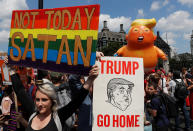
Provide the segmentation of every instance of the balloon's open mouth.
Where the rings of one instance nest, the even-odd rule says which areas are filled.
[[[141,37],[138,37],[138,41],[143,41],[144,37],[143,36],[139,36]]]

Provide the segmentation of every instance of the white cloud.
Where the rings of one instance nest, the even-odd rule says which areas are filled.
[[[99,18],[99,30],[100,32],[103,27],[103,22],[106,21],[107,21],[107,26],[111,31],[115,31],[116,32],[120,31],[120,24],[123,24],[123,27],[125,31],[129,31],[128,30],[132,21],[130,16],[129,18],[122,16],[121,16],[113,18],[111,18],[111,16],[107,14],[101,14]]]
[[[179,47],[180,47],[179,49],[177,48],[176,47],[177,51],[181,51],[189,50],[190,33],[192,32],[193,23],[193,19],[190,14],[189,12],[181,10],[174,12],[168,16],[167,17],[163,17],[159,19],[156,28],[162,32],[168,32],[168,40],[169,44],[174,44]],[[166,36],[166,34],[162,34],[163,38],[167,37]],[[170,32],[172,33],[169,33]]]
[[[170,5],[167,9],[167,11],[171,11],[175,9],[175,6],[174,5]]]
[[[177,11],[171,14],[167,17],[163,17],[158,20],[157,27],[158,29],[166,31],[173,31],[186,32],[190,32],[191,30],[190,26],[191,27],[193,27],[193,19],[190,18],[190,16],[189,12],[184,11],[180,10],[181,11]]]
[[[11,19],[8,19],[4,18],[6,19],[1,19],[0,24],[0,29],[9,29],[11,24]]]
[[[3,45],[8,44],[9,33],[11,22],[11,20],[12,10],[20,10],[29,9],[27,5],[26,0],[0,0],[0,45],[6,47]]]
[[[3,30],[0,32],[0,43],[4,44],[7,43],[8,43],[9,33],[9,31]]]
[[[190,42],[191,34],[192,33],[184,33],[183,37],[184,37],[185,40],[189,40]]]
[[[166,0],[162,1],[164,0],[158,1],[159,0],[155,1],[152,2],[150,10],[153,11],[155,11],[160,9],[165,6],[169,4],[169,0]]]
[[[11,14],[12,14],[12,10],[29,9],[28,8],[28,7],[26,3],[26,0],[0,0],[0,16],[1,20],[3,18],[10,18]]]
[[[178,3],[179,1],[182,5],[186,5],[190,7],[193,6],[193,0],[178,0]]]
[[[172,32],[164,32],[161,36],[164,40],[165,41],[170,45],[175,44],[176,44],[175,39],[176,37],[177,39],[177,35]]]
[[[143,9],[139,9],[138,11],[137,18],[144,18],[144,13]]]
[[[151,6],[150,10],[153,11],[159,10],[161,7],[161,3],[158,1],[154,1],[151,5]]]
[[[172,58],[177,55],[177,50],[179,49],[173,46],[170,46],[171,50],[170,55],[171,55],[171,59]]]
[[[165,6],[169,4],[169,0],[166,0],[163,2],[163,6]]]

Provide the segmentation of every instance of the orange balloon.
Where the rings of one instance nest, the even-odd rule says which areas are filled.
[[[166,54],[160,49],[158,47],[154,46],[154,41],[156,40],[156,36],[153,33],[152,29],[144,25],[135,25],[131,27],[130,30],[126,36],[127,44],[118,50],[116,53],[118,56],[127,57],[134,57],[143,58],[144,64],[144,68],[145,72],[147,72],[155,68],[156,65],[158,61],[158,58],[162,58],[163,60],[167,60]]]

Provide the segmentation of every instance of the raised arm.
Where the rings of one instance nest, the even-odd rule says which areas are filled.
[[[89,76],[87,80],[84,85],[77,84],[76,82],[80,80],[78,79],[81,77],[72,77],[70,81],[75,81],[75,83],[71,83],[70,85],[78,86],[82,86],[80,90],[75,97],[69,104],[58,110],[58,115],[60,118],[62,125],[64,124],[66,119],[71,116],[82,103],[87,95],[89,91],[89,90],[92,86],[94,81],[98,75],[99,68],[97,67],[99,66],[94,65],[91,70],[89,74]]]
[[[23,85],[19,77],[19,75],[14,73],[15,74],[11,74],[11,79],[13,87],[14,90],[16,94],[19,101],[20,103],[21,101],[22,106],[28,115],[29,116],[33,113],[35,108],[34,109],[34,104],[32,99],[27,93],[25,90]]]

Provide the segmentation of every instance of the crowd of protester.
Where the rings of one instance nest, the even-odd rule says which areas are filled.
[[[144,83],[145,97],[144,106],[145,104],[145,114],[144,127],[146,131],[170,131],[168,130],[175,131],[179,131],[183,130],[188,131],[192,131],[193,129],[191,129],[191,124],[193,120],[193,67],[188,71],[184,66],[181,71],[174,71],[166,73],[165,72],[161,67],[161,69],[153,70],[149,73],[145,75]],[[167,95],[169,100],[169,98],[173,99],[175,103],[175,107],[173,108],[173,112],[177,111],[176,112],[176,115],[171,117],[169,113],[168,115],[168,106],[163,99],[162,95]],[[178,86],[184,87],[185,92],[178,92],[177,87],[178,89]],[[181,126],[180,128],[181,123],[184,123],[185,127],[184,130]],[[181,112],[184,119],[180,119],[180,116]]]
[[[17,68],[14,66],[9,66],[9,71],[12,83],[12,85],[4,85],[1,78],[0,80],[1,84],[0,91],[1,110],[0,121],[0,131],[51,131],[92,131],[92,105],[93,83],[97,77],[99,72],[99,67],[95,64],[91,70],[87,79],[80,75],[68,74],[61,73],[42,70],[38,70],[37,74],[33,77],[29,74],[27,74],[25,83],[22,81],[19,72],[25,68]],[[184,122],[186,131],[192,131],[190,125],[193,120],[193,67],[189,70],[183,67],[182,71],[175,71],[166,73],[162,68],[144,74],[144,80],[144,118],[144,131],[165,131],[169,130],[177,131],[181,131],[180,123]],[[171,97],[176,101],[177,116],[173,117],[168,116],[168,111],[167,106],[163,101],[160,94],[166,94]],[[187,90],[186,97],[181,99],[176,96],[177,83],[184,83]],[[104,53],[99,52],[96,59],[99,59]],[[181,112],[183,113],[184,121],[179,118]],[[171,126],[172,119],[174,122],[174,127]],[[191,110],[186,110],[188,105]]]

